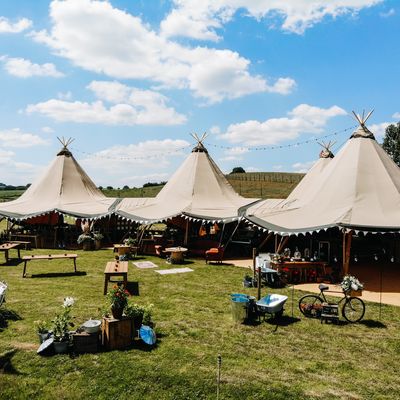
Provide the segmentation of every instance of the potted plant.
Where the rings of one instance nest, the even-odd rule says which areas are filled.
[[[48,323],[45,321],[39,320],[34,322],[35,326],[36,326],[39,339],[40,343],[42,343],[48,338],[50,334],[48,328]]]
[[[85,251],[92,250],[94,242],[94,238],[89,234],[85,233],[82,233],[82,234],[78,236],[77,242],[78,244],[82,244],[82,249]]]
[[[101,242],[104,237],[101,233],[97,232],[93,234],[93,237],[95,246],[95,250],[100,250],[101,248]]]
[[[111,307],[111,313],[115,319],[121,319],[125,308],[127,305],[129,293],[123,286],[114,285],[112,289],[108,291],[107,296],[109,303]]]
[[[61,312],[57,314],[53,321],[53,332],[54,342],[53,342],[55,353],[64,353],[67,351],[70,339],[70,333],[69,328],[74,326],[71,315],[71,309],[74,303],[74,299],[71,297],[65,297],[63,304],[63,308]]]
[[[153,326],[152,318],[152,314],[153,304],[150,304],[146,306],[143,306],[136,303],[129,303],[125,310],[125,315],[133,320],[134,330],[138,331],[143,323],[143,325]]]

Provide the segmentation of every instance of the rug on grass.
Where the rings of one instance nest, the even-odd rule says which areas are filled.
[[[186,268],[177,268],[161,270],[154,271],[162,275],[170,274],[183,273],[189,272],[193,272],[193,270],[189,268],[185,267]]]
[[[158,268],[158,266],[152,262],[150,261],[142,261],[138,262],[133,262],[133,263],[137,268],[144,269],[154,268]]]

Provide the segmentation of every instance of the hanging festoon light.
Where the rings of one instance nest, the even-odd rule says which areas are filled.
[[[393,255],[390,259],[390,260],[393,264],[395,260]]]
[[[377,261],[378,261],[378,255],[376,254],[374,254],[374,260]]]
[[[358,257],[356,254],[354,257],[354,262],[358,262]]]

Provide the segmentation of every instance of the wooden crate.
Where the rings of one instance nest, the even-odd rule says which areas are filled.
[[[328,321],[337,323],[339,320],[339,309],[337,304],[323,303],[322,305],[321,322],[328,322]]]
[[[96,353],[99,349],[100,337],[100,333],[96,333],[90,334],[86,332],[80,332],[72,334],[73,342],[73,349],[75,353]]]
[[[125,348],[129,346],[133,343],[133,319],[124,317],[119,320],[111,318],[104,317],[102,323],[102,343],[105,348],[109,350],[121,349]]]

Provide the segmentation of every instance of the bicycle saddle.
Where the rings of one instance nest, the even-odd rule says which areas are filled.
[[[323,291],[330,289],[328,288],[330,287],[324,284],[320,284],[319,287],[320,290]]]

